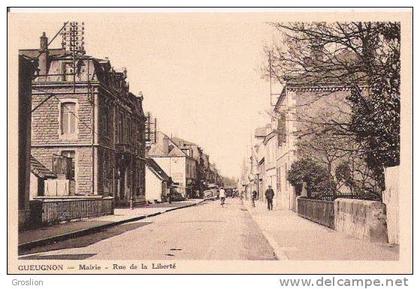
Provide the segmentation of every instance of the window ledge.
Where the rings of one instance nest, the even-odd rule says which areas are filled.
[[[60,135],[59,139],[62,140],[78,140],[78,136],[74,134],[60,134]]]

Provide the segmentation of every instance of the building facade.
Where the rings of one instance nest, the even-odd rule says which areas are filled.
[[[332,119],[339,120],[345,118],[345,99],[350,93],[350,89],[340,85],[327,84],[311,85],[309,86],[303,83],[295,82],[287,82],[282,91],[274,108],[274,112],[277,116],[278,122],[278,145],[276,165],[277,169],[277,179],[280,204],[282,208],[296,210],[296,197],[300,195],[288,181],[288,172],[294,162],[304,157],[304,152],[298,148],[298,138],[310,130],[313,125],[314,117],[320,115],[320,121],[326,122]]]
[[[146,189],[147,187],[146,194],[146,202],[152,203],[161,202],[167,200],[169,195],[172,182],[171,178],[167,175],[165,171],[151,158],[147,158],[146,163]]]
[[[196,161],[192,156],[191,150],[186,148],[182,149],[170,138],[159,130],[156,134],[156,143],[152,144],[147,154],[151,158],[160,166],[173,181],[173,185],[179,193],[181,193],[184,198],[192,195],[193,189],[197,179]]]
[[[44,166],[56,174],[58,180],[65,180],[67,184],[65,192],[59,195],[78,196],[98,195],[114,197],[116,204],[125,205],[131,202],[145,202],[145,155],[144,126],[145,118],[142,106],[142,96],[138,97],[129,91],[126,70],[116,71],[108,59],[100,59],[85,55],[75,55],[64,49],[50,51],[47,46],[48,39],[43,35],[40,49],[21,50],[22,55],[39,59],[39,74],[32,83],[32,121],[31,154]],[[49,196],[59,193],[48,191]]]

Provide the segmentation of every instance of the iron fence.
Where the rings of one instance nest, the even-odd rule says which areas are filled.
[[[297,197],[297,212],[299,216],[328,227],[334,229],[334,201],[326,200],[313,199],[301,197]]]
[[[329,201],[333,201],[338,198],[353,199],[365,200],[376,201],[381,201],[381,196],[378,195],[373,193],[355,194],[351,194],[347,193],[345,194],[341,193],[331,194],[327,194],[323,193],[325,194],[319,194],[312,197],[310,199],[322,200]]]
[[[78,219],[96,217],[113,214],[114,209],[113,198],[111,197],[56,197],[38,197],[30,202],[33,225],[35,226],[51,224]]]

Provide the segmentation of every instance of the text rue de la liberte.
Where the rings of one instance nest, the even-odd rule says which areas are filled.
[[[89,271],[111,270],[116,271],[147,270],[151,269],[152,270],[159,270],[176,269],[176,263],[163,263],[157,262],[159,263],[155,263],[145,264],[147,263],[133,264],[135,263],[128,265],[121,264],[117,264],[115,263],[110,266],[106,266],[95,264],[79,264],[78,268],[79,270],[88,271]]]

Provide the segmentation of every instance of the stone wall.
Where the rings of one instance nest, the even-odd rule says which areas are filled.
[[[388,235],[389,243],[395,244],[399,244],[399,166],[394,167],[386,168],[385,173],[385,190],[383,194],[383,200],[386,205],[387,215],[387,221]]]
[[[334,216],[335,230],[360,239],[368,240],[374,242],[388,242],[387,229],[386,210],[385,203],[374,201],[347,199],[339,199],[334,200]]]

